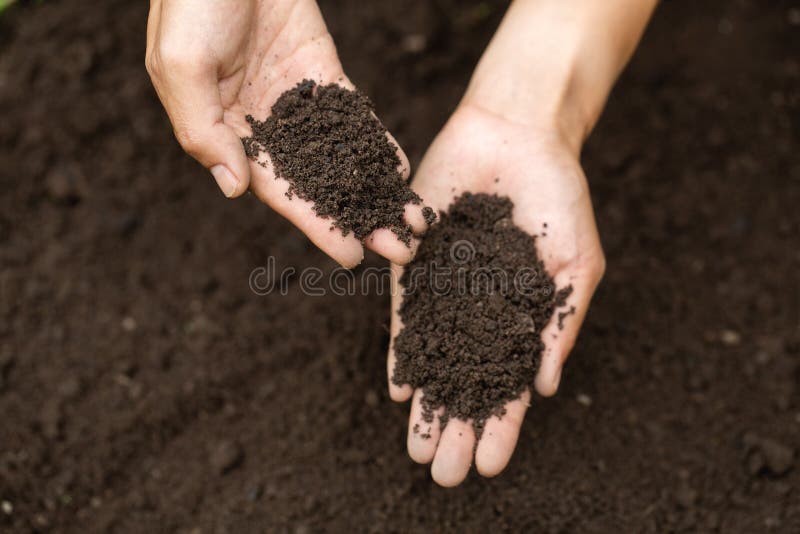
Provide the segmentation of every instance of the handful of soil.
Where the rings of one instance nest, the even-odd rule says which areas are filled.
[[[242,139],[247,155],[255,161],[265,151],[271,159],[276,177],[286,179],[290,184],[288,196],[294,195],[314,203],[314,210],[318,216],[333,219],[333,227],[340,228],[346,236],[351,232],[359,239],[363,239],[376,229],[389,228],[407,245],[413,233],[404,218],[404,210],[407,203],[419,204],[422,200],[408,186],[399,169],[401,162],[397,154],[398,148],[389,141],[386,129],[375,116],[373,103],[364,94],[332,84],[321,86],[310,80],[305,80],[292,89],[283,93],[272,108],[272,114],[262,122],[248,114],[246,118],[252,129],[252,136]]]
[[[513,203],[507,197],[467,193],[457,199],[426,236],[415,258],[406,268],[400,282],[404,288],[404,299],[399,313],[404,325],[393,343],[397,359],[392,380],[397,385],[407,384],[423,390],[423,419],[433,422],[434,411],[444,407],[443,426],[450,417],[473,421],[476,437],[480,439],[486,420],[493,415],[504,416],[506,403],[517,398],[533,382],[544,346],[541,334],[557,307],[563,306],[572,289],[571,285],[558,291],[537,254],[535,239],[512,223]]]

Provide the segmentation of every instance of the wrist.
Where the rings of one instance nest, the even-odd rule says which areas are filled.
[[[480,61],[463,100],[464,104],[477,106],[513,122],[551,131],[563,138],[575,153],[579,153],[583,143],[600,116],[608,95],[618,75],[630,56],[655,5],[657,0],[589,0],[565,2],[561,0],[514,0],[493,39]]]
[[[521,74],[514,62],[482,61],[460,103],[460,107],[474,107],[513,123],[557,137],[577,156],[594,122],[594,118],[582,99],[581,94],[574,82],[576,78],[574,71],[566,60],[557,70],[539,72],[538,76],[529,77]]]

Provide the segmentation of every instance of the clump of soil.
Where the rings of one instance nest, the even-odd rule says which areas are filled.
[[[290,184],[288,194],[312,201],[317,216],[333,219],[333,226],[341,229],[346,236],[351,232],[359,239],[363,239],[376,229],[389,228],[406,244],[410,243],[412,230],[403,217],[406,204],[418,204],[422,201],[408,186],[400,170],[401,161],[397,153],[398,148],[389,141],[386,129],[375,116],[373,104],[367,96],[334,84],[318,85],[312,80],[304,80],[295,87],[283,93],[272,108],[272,114],[262,122],[248,114],[246,118],[252,129],[252,136],[243,139],[246,154],[256,160],[264,151],[270,156],[277,178],[285,178]]]
[[[512,223],[513,202],[505,196],[467,193],[457,199],[424,239],[415,258],[406,268],[400,281],[404,288],[404,301],[399,311],[404,327],[394,341],[397,360],[392,379],[397,385],[406,384],[423,389],[423,418],[432,423],[435,410],[445,408],[442,425],[451,417],[472,421],[479,439],[486,420],[493,415],[502,416],[507,402],[517,398],[533,382],[544,346],[540,332],[548,324],[555,309],[563,305],[572,290],[571,286],[558,291],[537,254],[535,239]]]

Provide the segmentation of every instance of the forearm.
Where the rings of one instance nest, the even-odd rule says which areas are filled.
[[[633,52],[658,0],[515,0],[476,69],[462,104],[475,105],[514,121],[554,129],[577,152],[599,118],[611,88]]]

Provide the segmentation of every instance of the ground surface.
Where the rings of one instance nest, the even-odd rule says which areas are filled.
[[[609,267],[556,399],[534,401],[509,469],[495,481],[472,476],[461,488],[447,491],[432,484],[426,467],[413,465],[404,452],[407,407],[392,405],[385,391],[388,295],[310,297],[293,286],[288,295],[257,296],[248,287],[249,273],[273,255],[295,268],[331,264],[296,231],[252,198],[226,202],[206,173],[181,153],[146,78],[143,61],[146,3],[57,1],[17,6],[0,16],[0,513],[0,532],[184,532],[477,530],[488,525],[537,532],[800,532],[800,459],[790,453],[800,445],[800,158],[797,153],[800,24],[797,1],[665,2],[584,153]],[[470,1],[369,2],[322,2],[349,76],[377,102],[379,113],[416,163],[453,106],[500,13],[501,4]]]

